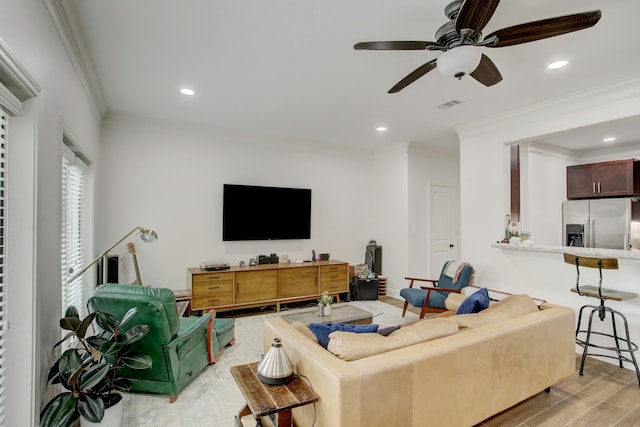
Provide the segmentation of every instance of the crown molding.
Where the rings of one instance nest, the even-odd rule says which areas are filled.
[[[85,90],[88,94],[100,118],[105,117],[108,112],[108,108],[100,82],[88,47],[82,35],[82,31],[78,21],[75,8],[71,2],[63,0],[43,0],[44,3],[48,10],[57,32],[69,57],[72,64]]]
[[[20,63],[4,41],[0,40],[0,82],[0,100],[4,106],[8,109],[10,114],[16,115],[20,114],[22,103],[36,96],[40,93],[41,89],[33,78]]]
[[[461,139],[476,138],[515,129],[522,129],[534,123],[558,117],[579,114],[584,111],[596,109],[615,103],[623,103],[630,100],[635,105],[635,98],[640,98],[640,73],[628,78],[606,83],[587,90],[579,91],[567,96],[555,98],[505,113],[457,126],[455,129]],[[620,113],[608,108],[600,117],[603,122],[621,118]],[[640,113],[640,107],[634,107],[632,112],[623,117]],[[567,129],[558,129],[554,132]]]

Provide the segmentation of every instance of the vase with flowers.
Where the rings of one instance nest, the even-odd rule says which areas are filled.
[[[333,301],[333,296],[329,295],[328,291],[324,291],[319,301],[319,303],[322,307],[322,315],[327,316],[331,314],[331,305]]]

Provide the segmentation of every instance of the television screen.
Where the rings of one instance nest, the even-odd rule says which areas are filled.
[[[223,195],[223,241],[274,240],[299,239],[310,239],[311,211],[311,189],[305,189],[224,184]]]

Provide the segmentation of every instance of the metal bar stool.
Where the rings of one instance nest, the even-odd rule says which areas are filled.
[[[631,341],[627,318],[620,312],[604,305],[606,300],[622,301],[632,299],[638,296],[634,293],[602,288],[602,269],[618,269],[618,260],[614,258],[594,258],[564,253],[564,262],[575,265],[577,273],[576,286],[570,290],[582,296],[600,299],[600,305],[585,305],[580,308],[576,331],[576,343],[583,347],[583,351],[579,374],[583,375],[585,360],[588,355],[618,359],[619,367],[623,368],[623,362],[630,362],[634,365],[639,386],[640,384],[640,370],[634,353],[639,347]],[[598,286],[580,285],[580,267],[599,268],[599,281]],[[605,320],[607,313],[610,313],[613,334],[592,330],[593,317],[597,312],[601,321]],[[609,346],[591,343],[592,335],[597,335],[612,338],[616,345]],[[616,325],[616,315],[623,321],[626,338],[619,337]],[[591,309],[587,329],[581,329],[582,316],[585,309]],[[589,348],[594,348],[615,353],[616,354],[589,353]]]

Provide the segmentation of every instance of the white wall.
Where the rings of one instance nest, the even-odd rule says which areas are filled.
[[[504,166],[504,144],[516,141],[529,140],[539,135],[640,114],[640,78],[636,77],[623,82],[616,82],[608,87],[597,88],[591,92],[562,102],[558,101],[532,107],[529,111],[499,117],[459,128],[460,144],[462,248],[464,258],[470,260],[477,269],[477,282],[482,285],[510,292],[522,292],[557,303],[577,308],[588,302],[569,291],[575,282],[575,270],[563,263],[561,255],[510,251],[490,247],[501,236],[506,203],[505,196],[505,186],[508,181]],[[620,271],[607,274],[608,285],[615,288],[637,292],[637,278],[640,273],[640,261],[621,260]],[[640,298],[623,303],[615,303],[616,307],[628,315],[634,342],[640,342]]]
[[[525,144],[520,147],[528,151],[527,174],[522,176],[521,180],[527,180],[527,192],[522,194],[522,199],[526,198],[528,205],[522,230],[531,232],[531,240],[538,244],[553,245],[558,246],[562,245],[562,203],[566,198],[566,167],[576,163],[573,157],[561,152],[540,148],[529,144]]]
[[[44,2],[35,0],[25,1],[0,0],[0,37],[13,53],[20,64],[41,89],[41,93],[26,105],[24,116],[17,120],[19,132],[10,135],[10,144],[25,144],[30,148],[20,147],[22,154],[31,152],[31,159],[22,159],[26,167],[9,172],[26,185],[19,187],[28,193],[18,197],[29,206],[14,216],[15,221],[9,224],[9,233],[16,232],[13,227],[31,218],[31,223],[20,248],[9,249],[8,263],[12,263],[10,271],[24,273],[8,277],[8,299],[9,325],[6,350],[7,365],[3,366],[7,390],[6,399],[6,426],[36,426],[53,344],[61,337],[57,319],[61,318],[60,259],[61,213],[61,127],[64,123],[91,157],[95,159],[99,135],[99,119],[77,76],[54,28]],[[10,191],[15,185],[9,182]],[[89,206],[90,223],[92,213]]]
[[[364,203],[367,214],[374,219],[374,228],[369,238],[376,240],[378,244],[382,246],[382,273],[387,279],[387,294],[396,296],[404,285],[403,278],[406,274],[408,267],[408,244],[407,240],[408,216],[408,143],[394,143],[375,150],[373,165],[374,176],[372,183],[374,190],[373,197]]]
[[[372,153],[361,150],[338,149],[272,141],[245,136],[231,135],[118,117],[112,117],[103,127],[100,153],[101,165],[97,178],[96,221],[100,226],[96,231],[96,247],[99,251],[111,245],[136,226],[151,228],[158,233],[158,241],[150,245],[133,236],[111,252],[121,255],[121,282],[128,283],[136,279],[131,256],[127,253],[126,242],[134,242],[143,284],[178,289],[187,288],[186,269],[199,266],[201,261],[210,260],[236,265],[242,260],[246,262],[260,254],[288,254],[291,260],[310,259],[312,250],[329,253],[332,259],[362,264],[367,241],[374,236],[374,221],[370,213],[377,208],[372,184]],[[312,189],[312,227],[310,240],[236,242],[222,242],[222,191],[224,183],[308,188]],[[255,206],[254,221],[260,221],[261,212],[270,206]]]

